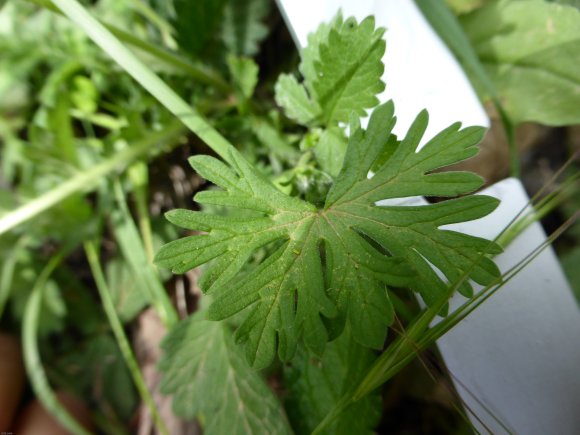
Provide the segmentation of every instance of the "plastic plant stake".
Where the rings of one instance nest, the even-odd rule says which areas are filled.
[[[528,266],[459,325],[438,341],[439,347],[464,402],[477,416],[469,415],[475,428],[481,432],[506,433],[544,434],[548,433],[573,434],[580,428],[580,348],[577,344],[580,336],[580,315],[571,291],[552,249],[548,248]],[[304,0],[277,0],[298,47],[306,46],[307,34],[314,31],[321,22],[331,20],[340,8],[345,16],[354,16],[359,20],[374,14],[378,26],[386,27],[387,50],[384,58],[386,90],[379,98],[383,101],[393,99],[398,120],[395,133],[406,131],[416,114],[425,107],[429,110],[430,124],[423,141],[432,137],[434,133],[459,120],[466,126],[477,125],[489,126],[489,120],[461,68],[412,2],[408,0],[375,1],[371,0],[330,0],[313,2]],[[482,192],[503,200],[499,208],[483,219],[449,227],[455,230],[486,238],[494,238],[530,200],[518,180],[507,179]],[[506,270],[547,239],[539,223],[534,223],[514,240],[496,261],[501,270]],[[451,301],[451,309],[465,300],[458,296]],[[422,197],[408,200],[410,204],[422,203]]]

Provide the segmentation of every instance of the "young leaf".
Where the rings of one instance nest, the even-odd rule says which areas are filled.
[[[345,333],[338,339],[328,345],[321,359],[318,359],[301,346],[291,364],[284,368],[284,379],[287,392],[285,403],[291,425],[297,435],[310,434],[348,391],[355,387],[376,359],[372,351],[364,348],[355,342],[349,334]],[[381,415],[381,402],[379,394],[371,394],[351,406],[322,434],[329,435],[371,434]]]
[[[275,96],[277,104],[284,109],[286,116],[306,126],[311,120],[315,119],[321,115],[321,110],[317,102],[312,100],[308,95],[304,86],[298,83],[294,76],[286,74],[282,74],[276,83],[275,88]]]
[[[159,366],[163,374],[161,385],[162,392],[173,395],[173,407],[176,414],[187,419],[198,417],[204,421],[204,431],[205,435],[238,434],[248,435],[255,434],[291,434],[290,429],[280,404],[259,374],[248,366],[238,346],[234,344],[231,334],[226,324],[203,320],[204,311],[200,311],[174,327],[164,340],[162,346],[165,352]]]
[[[352,111],[361,116],[366,116],[366,110],[375,106],[379,103],[376,95],[384,90],[384,84],[380,79],[384,70],[381,60],[385,50],[385,43],[382,37],[384,29],[375,29],[374,17],[365,18],[359,25],[353,17],[344,21],[339,14],[330,25],[322,25],[316,33],[310,35],[308,47],[303,50],[300,69],[304,77],[304,83],[301,87],[292,76],[282,75],[276,86],[276,101],[286,112],[288,116],[303,124],[320,122],[326,126],[348,121]]]
[[[347,146],[347,142],[346,137],[342,128],[334,126],[324,130],[313,149],[317,160],[322,170],[323,170],[333,177],[337,176],[342,166]]]
[[[443,225],[480,218],[497,207],[497,199],[484,196],[464,197],[426,206],[376,206],[378,200],[420,195],[453,196],[465,194],[480,187],[484,181],[475,174],[460,172],[431,173],[436,169],[473,156],[483,133],[483,128],[472,127],[461,130],[458,122],[441,132],[417,152],[417,147],[427,125],[427,112],[420,114],[399,146],[372,179],[367,176],[376,159],[381,156],[395,122],[393,104],[389,102],[373,111],[367,131],[354,123],[343,167],[322,208],[282,193],[263,177],[234,149],[230,149],[231,168],[211,156],[194,156],[189,161],[199,174],[224,190],[199,192],[195,198],[198,202],[252,210],[263,214],[251,219],[217,216],[185,210],[175,210],[167,214],[168,220],[184,228],[206,232],[169,243],[157,253],[156,263],[180,273],[213,260],[200,283],[204,291],[216,295],[208,314],[211,320],[225,319],[247,308],[245,319],[236,332],[237,340],[245,343],[247,356],[253,367],[266,367],[278,352],[283,361],[291,357],[300,337],[311,351],[321,354],[330,335],[336,337],[348,321],[355,340],[368,347],[381,348],[394,314],[385,285],[407,285],[420,293],[427,304],[434,303],[446,289],[446,283],[431,269],[434,264],[450,282],[466,274],[480,284],[488,283],[500,273],[494,263],[481,254],[498,252],[500,248],[486,240],[438,228]],[[278,246],[272,254],[248,273],[241,271],[255,251],[269,245]],[[472,287],[465,282],[461,289],[467,294]],[[323,319],[335,319],[326,326]]]

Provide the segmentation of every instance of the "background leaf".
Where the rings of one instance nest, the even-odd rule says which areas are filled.
[[[223,11],[226,0],[198,0],[194,1],[186,0],[173,0],[175,13],[173,22],[177,35],[177,42],[182,50],[194,57],[200,54],[207,52],[208,47],[214,38],[215,34],[219,29],[223,20]]]
[[[461,22],[477,53],[492,78],[505,109],[515,122],[534,121],[549,125],[563,125],[580,123],[580,69],[577,64],[580,57],[580,11],[573,7],[537,0],[498,0],[488,2],[480,9],[461,17]]]
[[[163,374],[161,386],[162,391],[173,396],[173,409],[176,414],[187,419],[196,418],[201,419],[206,435],[238,434],[242,435],[259,434],[290,434],[291,431],[282,407],[261,376],[247,365],[240,348],[234,344],[231,332],[226,324],[204,320],[205,311],[199,311],[177,325],[165,338],[162,346],[165,352],[159,366]]]
[[[259,51],[259,43],[268,35],[268,27],[263,23],[269,12],[271,2],[267,0],[228,0],[225,9],[222,28],[222,38],[227,48],[230,52],[238,55],[253,56]]]
[[[284,380],[288,391],[285,401],[286,407],[291,424],[297,435],[310,434],[327,414],[350,389],[356,386],[375,359],[374,353],[357,344],[347,332],[338,339],[328,345],[322,357],[318,358],[302,347],[299,348],[295,357],[290,364],[284,367]],[[372,394],[357,402],[340,415],[334,423],[322,433],[327,435],[371,434],[380,417],[382,408],[379,394]]]

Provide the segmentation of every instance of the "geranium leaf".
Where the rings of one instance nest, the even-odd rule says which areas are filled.
[[[472,127],[461,130],[459,124],[451,125],[417,151],[428,121],[426,111],[420,114],[401,143],[371,179],[368,174],[389,140],[395,122],[394,105],[390,102],[374,110],[366,131],[353,122],[344,164],[322,208],[280,192],[234,149],[230,150],[232,167],[208,156],[191,157],[190,162],[199,174],[223,189],[203,192],[196,196],[197,202],[254,210],[257,217],[247,219],[210,215],[203,212],[180,210],[170,212],[167,218],[181,227],[205,232],[169,243],[158,252],[156,260],[159,265],[181,272],[210,262],[203,283],[203,291],[214,295],[214,301],[208,312],[209,319],[223,320],[245,310],[245,317],[235,334],[237,341],[244,343],[248,359],[255,368],[267,367],[277,352],[284,361],[292,357],[300,338],[312,352],[321,354],[328,339],[338,336],[348,321],[355,341],[368,347],[381,348],[393,316],[387,285],[407,286],[419,292],[428,305],[433,303],[446,291],[447,285],[467,275],[480,284],[487,284],[499,274],[498,267],[482,253],[497,253],[500,247],[486,240],[439,228],[443,225],[480,218],[497,207],[497,199],[484,196],[463,197],[425,206],[377,206],[379,200],[420,195],[452,196],[463,195],[480,187],[484,181],[474,174],[461,172],[432,173],[437,169],[474,155],[484,130]],[[244,268],[256,250],[270,246],[273,253],[250,269]],[[472,287],[466,281],[460,289],[468,295]],[[436,266],[446,279],[440,278],[431,266]]]

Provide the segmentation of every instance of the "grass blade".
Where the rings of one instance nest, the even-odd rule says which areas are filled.
[[[114,190],[118,206],[111,214],[111,220],[113,224],[115,236],[124,257],[130,266],[136,279],[141,285],[144,291],[148,293],[148,298],[156,310],[165,327],[170,328],[178,322],[178,316],[158,276],[155,272],[153,263],[147,258],[146,250],[140,237],[136,226],[129,212],[120,183],[117,179],[114,185]]]

